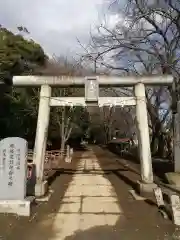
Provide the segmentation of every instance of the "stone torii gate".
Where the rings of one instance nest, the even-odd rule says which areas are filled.
[[[145,92],[145,85],[149,85],[153,86],[158,85],[163,85],[165,86],[173,84],[173,77],[164,75],[162,76],[149,76],[135,77],[103,76],[104,75],[96,77],[69,77],[63,76],[57,77],[35,76],[17,76],[13,77],[13,86],[34,87],[41,87],[36,135],[33,159],[36,166],[36,183],[35,192],[36,196],[43,196],[47,189],[47,183],[43,180],[44,162],[50,114],[50,107],[59,106],[67,106],[76,105],[87,106],[91,112],[93,106],[114,105],[119,106],[132,105],[136,105],[136,115],[138,134],[138,138],[140,154],[141,172],[141,180],[139,183],[140,194],[148,193],[152,192],[155,186],[153,179],[152,163],[150,145],[150,141],[148,123],[148,117]],[[99,86],[104,87],[134,87],[134,97],[99,97]],[[51,87],[85,87],[85,97],[74,97],[70,98],[66,97],[51,97]]]

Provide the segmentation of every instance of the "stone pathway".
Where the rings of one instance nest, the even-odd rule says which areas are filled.
[[[87,151],[79,153],[75,153],[75,157],[72,164],[68,166],[68,170],[59,174],[52,186],[54,193],[49,202],[38,205],[33,209],[33,213],[30,219],[21,218],[17,220],[1,216],[0,221],[4,221],[4,227],[0,228],[0,232],[5,232],[2,239],[11,240],[19,240],[20,238],[24,240],[91,240],[108,239],[139,240],[172,239],[164,237],[168,234],[172,235],[174,228],[170,221],[165,221],[159,214],[156,207],[150,205],[143,201],[134,201],[128,191],[132,187],[127,180],[138,177],[133,173],[128,171],[119,164],[116,160],[116,156],[97,147],[92,147]],[[7,223],[11,224],[11,227],[7,227]],[[4,231],[8,228],[8,233]]]
[[[62,204],[59,209],[58,213],[54,220],[53,230],[57,233],[54,239],[65,239],[65,237],[74,235],[78,231],[84,231],[90,229],[94,227],[110,225],[108,226],[114,226],[119,218],[122,216],[123,218],[123,211],[118,204],[118,200],[114,189],[110,181],[101,174],[89,174],[75,174],[65,193]],[[89,151],[87,156],[85,152],[77,166],[77,170],[94,170],[98,171],[102,169],[96,157],[93,152]],[[115,169],[117,165],[111,165]]]

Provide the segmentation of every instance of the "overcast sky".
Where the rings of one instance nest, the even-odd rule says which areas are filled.
[[[14,31],[18,26],[22,26],[26,27],[29,31],[32,38],[36,41],[40,43],[47,53],[59,55],[64,54],[72,55],[79,50],[78,45],[76,38],[77,37],[84,43],[88,42],[90,28],[96,25],[101,17],[101,14],[104,10],[104,3],[108,0],[0,0],[0,24]]]

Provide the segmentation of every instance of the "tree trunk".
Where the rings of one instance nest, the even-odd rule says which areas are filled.
[[[65,147],[65,107],[63,107],[62,112],[62,116],[61,131],[61,150],[60,148],[61,152],[61,160],[63,158]]]
[[[72,127],[70,125],[70,117],[66,119],[66,114],[65,107],[63,107],[62,112],[62,116],[61,131],[61,159],[62,159],[64,154],[65,148],[66,143],[69,138],[70,135],[72,131]]]
[[[158,143],[157,156],[159,157],[163,157],[164,155],[164,137],[162,133],[161,133],[158,138]]]
[[[158,135],[157,137],[156,133],[153,132],[152,135],[151,145],[151,149],[152,155],[156,155],[157,151],[157,147],[156,140],[158,139]]]

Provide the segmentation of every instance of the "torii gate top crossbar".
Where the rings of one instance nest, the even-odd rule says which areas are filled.
[[[14,76],[12,82],[13,86],[23,86],[27,87],[29,86],[38,87],[42,85],[48,85],[56,87],[56,86],[63,87],[84,87],[85,85],[86,79],[91,80],[96,79],[99,85],[103,87],[111,86],[112,87],[134,86],[135,84],[142,83],[146,85],[171,85],[173,82],[173,77],[170,75],[165,75],[140,76],[136,77],[136,76],[127,77],[113,76],[107,76],[101,75],[99,76],[85,77],[63,76],[58,77],[48,76]]]

